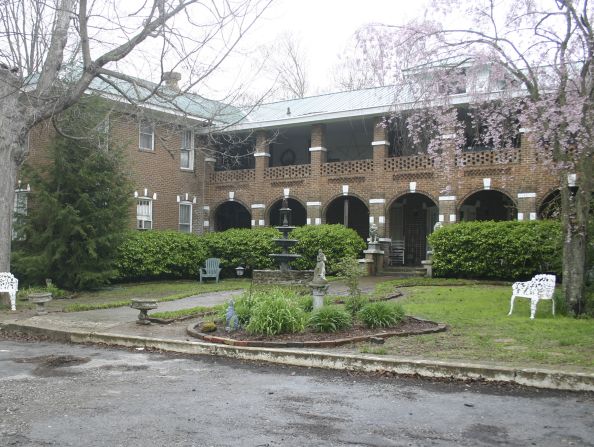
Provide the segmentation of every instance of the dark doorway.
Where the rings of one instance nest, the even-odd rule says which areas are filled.
[[[302,226],[306,224],[306,210],[300,202],[294,199],[288,198],[288,207],[292,210],[291,214],[292,218],[291,226]],[[271,227],[280,226],[280,210],[282,206],[282,199],[276,202],[270,207],[269,212],[269,223]]]
[[[344,196],[335,199],[329,204],[326,210],[326,224],[341,224],[353,229],[366,241],[369,235],[369,210],[363,201],[353,196]]]
[[[493,190],[485,190],[474,193],[465,200],[460,207],[460,221],[484,221],[488,220],[499,221],[505,221],[514,220],[517,215],[517,209],[511,198],[499,191]]]
[[[404,264],[417,266],[421,265],[421,261],[427,259],[427,236],[433,231],[433,227],[438,219],[438,206],[428,197],[419,193],[410,193],[401,197],[392,204],[389,211],[390,221],[390,236],[392,240],[393,247],[404,247]]]
[[[248,210],[244,206],[237,202],[232,201],[228,201],[218,206],[215,212],[215,231],[224,231],[233,228],[251,228],[251,216]]]

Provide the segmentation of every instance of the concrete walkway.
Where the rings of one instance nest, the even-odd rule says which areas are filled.
[[[399,374],[414,374],[427,377],[439,377],[508,382],[544,388],[594,391],[594,373],[574,372],[544,369],[503,367],[495,365],[460,362],[449,362],[425,359],[390,356],[376,356],[333,349],[318,351],[310,349],[277,349],[229,346],[206,343],[192,338],[187,334],[186,327],[197,323],[195,319],[164,325],[155,324],[144,326],[136,324],[138,312],[128,307],[68,313],[56,312],[41,316],[33,316],[33,312],[11,314],[5,312],[0,320],[0,330],[44,336],[57,340],[82,343],[102,343],[118,346],[135,347],[140,349],[149,348],[193,354],[219,355],[243,359],[312,367],[366,371],[383,371]],[[159,304],[159,310],[175,310],[201,306],[210,306],[225,302],[240,295],[242,290],[211,292]],[[361,285],[363,291],[371,291],[377,283],[388,278],[362,278]],[[346,295],[347,288],[342,282],[331,282],[329,294]]]

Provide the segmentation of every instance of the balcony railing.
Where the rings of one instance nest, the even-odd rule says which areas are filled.
[[[465,152],[456,156],[456,166],[464,167],[469,166],[480,166],[501,164],[508,163],[520,163],[521,150],[518,148],[513,148],[511,149],[505,149],[491,150],[476,152]]]
[[[406,156],[392,157],[384,159],[384,171],[393,172],[417,170],[426,170],[434,168],[434,161],[428,155],[412,155],[410,156]]]
[[[264,178],[271,180],[281,180],[288,179],[305,178],[311,175],[311,164],[303,164],[301,165],[295,165],[285,166],[271,167],[267,168],[264,172]]]
[[[221,171],[213,172],[210,177],[211,183],[225,183],[244,182],[255,181],[255,169],[244,169],[242,170],[237,170]]]
[[[359,160],[326,163],[322,164],[321,175],[324,176],[339,176],[368,173],[373,171],[373,160],[369,159]]]

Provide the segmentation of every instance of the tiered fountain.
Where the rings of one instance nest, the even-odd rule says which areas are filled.
[[[289,253],[289,249],[299,241],[289,238],[289,234],[297,227],[291,225],[291,215],[292,211],[288,206],[287,198],[283,199],[280,211],[280,219],[281,225],[276,228],[282,233],[282,237],[274,240],[282,249],[282,253],[269,254],[279,266],[279,270],[254,270],[253,277],[255,283],[268,283],[289,284],[296,283],[305,284],[311,281],[313,276],[313,271],[307,270],[292,270],[289,263],[301,257],[301,255]]]

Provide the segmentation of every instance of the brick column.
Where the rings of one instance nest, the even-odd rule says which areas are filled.
[[[251,205],[251,210],[252,228],[257,227],[262,227],[266,225],[265,218],[265,211],[266,205],[263,203],[255,203]]]
[[[375,190],[379,190],[381,188],[381,184],[384,179],[384,160],[389,156],[389,141],[387,129],[379,125],[382,120],[379,118],[375,120],[374,132],[372,144],[374,177],[373,181]],[[381,230],[380,235],[385,234]],[[379,231],[379,226],[377,222],[376,223]]]
[[[451,224],[457,222],[456,207],[457,204],[455,196],[439,196],[439,217],[438,221],[445,225]]]
[[[254,154],[255,160],[255,178],[256,184],[261,184],[264,180],[264,173],[269,164],[270,153],[269,146],[269,141],[266,132],[262,131],[258,131],[256,134],[256,145]]]
[[[524,193],[518,193],[517,197],[518,209],[517,219],[520,221],[535,220],[537,219],[536,198],[536,193],[532,192],[526,192]]]
[[[370,224],[375,224],[378,229],[378,234],[380,238],[386,237],[386,228],[385,221],[386,223],[385,210],[385,198],[373,198],[369,200]]]
[[[321,214],[321,201],[308,201],[306,204],[306,210],[307,214],[306,219],[306,225],[318,225],[322,223]]]
[[[326,162],[327,158],[326,137],[326,128],[324,124],[314,124],[311,128],[311,147],[309,148],[310,154],[311,174],[313,182],[317,182],[321,174],[321,165]]]
[[[202,215],[199,223],[200,227],[199,231],[204,233],[214,231],[214,219],[211,218],[211,211],[209,205],[212,199],[214,192],[211,188],[212,183],[209,178],[214,174],[214,168],[216,160],[214,157],[207,156],[205,155],[203,159],[202,186],[202,192],[200,204],[202,210]]]

